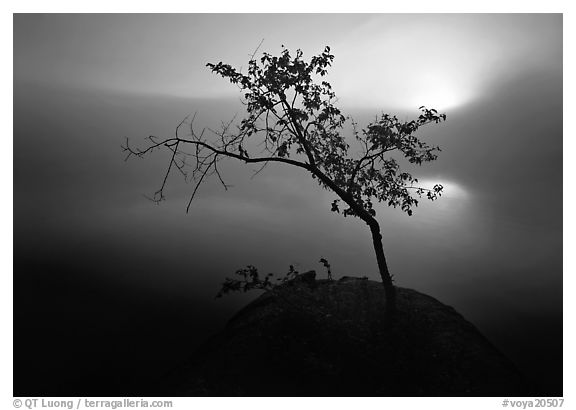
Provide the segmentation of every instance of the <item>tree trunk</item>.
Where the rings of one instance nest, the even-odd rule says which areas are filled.
[[[376,255],[380,276],[381,276],[386,298],[386,309],[388,313],[393,315],[396,311],[396,290],[393,284],[392,279],[387,264],[383,249],[382,238],[378,221],[374,220],[369,224],[372,236],[373,244]]]
[[[388,269],[382,243],[382,236],[380,232],[380,227],[376,219],[359,204],[350,193],[342,189],[332,180],[323,173],[314,165],[310,165],[308,169],[312,174],[320,179],[327,187],[331,189],[349,206],[352,211],[370,227],[379,270],[382,280],[385,292],[386,300],[386,306],[387,314],[394,315],[396,311],[396,290],[392,282],[392,279]],[[312,163],[312,156],[310,156],[311,161]]]

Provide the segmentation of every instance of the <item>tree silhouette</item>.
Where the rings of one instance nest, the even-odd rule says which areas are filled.
[[[419,165],[437,159],[438,148],[421,141],[415,134],[423,125],[445,121],[446,115],[420,106],[421,113],[415,120],[401,121],[395,116],[383,113],[361,130],[351,117],[345,117],[336,106],[336,97],[330,84],[322,79],[335,58],[327,45],[322,53],[305,62],[301,49],[293,57],[284,46],[278,57],[264,52],[258,60],[252,54],[246,74],[222,62],[216,64],[208,63],[207,67],[241,89],[247,114],[237,123],[233,120],[223,124],[220,130],[204,130],[199,134],[194,131],[194,117],[188,123],[186,118],[177,126],[175,136],[170,138],[150,136],[147,147],[134,149],[127,142],[124,148],[128,158],[133,155],[141,157],[159,148],[166,148],[171,151],[171,158],[161,185],[151,199],[161,202],[169,174],[175,169],[195,181],[187,211],[201,184],[210,176],[215,175],[223,186],[228,189],[218,167],[220,159],[231,158],[245,162],[262,164],[257,173],[270,163],[281,163],[304,169],[323,187],[333,192],[337,197],[331,204],[331,211],[359,218],[369,226],[379,270],[385,291],[387,311],[396,311],[396,295],[392,276],[389,271],[383,249],[381,232],[373,204],[379,201],[400,208],[410,216],[422,195],[433,201],[442,193],[442,185],[436,185],[431,189],[417,186],[418,180],[402,169],[392,154],[399,154],[410,163]],[[190,132],[185,138],[179,135],[183,124],[189,125]],[[251,149],[257,141],[260,150]],[[352,125],[347,133],[346,123]]]

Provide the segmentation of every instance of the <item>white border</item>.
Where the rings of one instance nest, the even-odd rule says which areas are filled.
[[[13,132],[12,85],[13,72],[12,57],[13,13],[48,12],[228,12],[456,12],[477,13],[481,12],[564,13],[564,73],[574,73],[574,27],[576,23],[570,1],[537,1],[533,0],[520,2],[486,1],[471,6],[461,1],[432,1],[426,0],[383,4],[377,1],[331,2],[311,2],[307,0],[295,0],[280,3],[267,0],[249,1],[194,1],[130,2],[103,0],[90,5],[85,2],[56,0],[50,1],[8,1],[2,14],[1,29],[2,56],[10,56],[10,65],[6,58],[2,64],[3,80],[2,123],[7,131],[4,142],[0,161],[2,184],[9,197],[2,203],[2,236],[1,257],[3,278],[1,315],[3,328],[1,372],[2,401],[7,400],[1,407],[12,408],[12,327],[13,183],[13,140],[7,136]],[[370,408],[404,408],[408,407],[454,409],[482,409],[501,408],[502,399],[496,398],[359,398],[353,399],[299,398],[269,399],[189,398],[174,398],[174,408],[210,408],[223,406],[243,409],[274,408],[280,410],[293,410],[295,406],[314,407],[324,404],[338,408],[348,408],[359,405]],[[574,140],[574,123],[571,119],[574,108],[573,96],[574,84],[573,75],[564,75],[564,273],[564,391],[566,400],[564,407],[571,407],[574,398],[569,386],[574,384],[574,352],[567,346],[576,346],[573,324],[574,298],[571,292],[574,288],[575,263],[570,258],[574,243],[571,234],[575,229],[573,212],[574,196],[571,185],[574,175],[574,161],[569,154],[576,152]]]

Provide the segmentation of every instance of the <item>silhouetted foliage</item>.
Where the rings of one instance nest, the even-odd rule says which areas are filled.
[[[299,275],[299,272],[295,269],[293,265],[290,265],[289,267],[289,271],[287,272],[283,278],[276,279],[279,281],[283,283],[294,279]]]
[[[258,269],[252,265],[247,265],[247,267],[236,271],[235,273],[241,277],[240,279],[228,278],[222,283],[221,288],[216,297],[218,298],[230,293],[239,291],[246,292],[252,290],[272,290],[274,287],[296,279],[300,274],[293,265],[289,265],[289,270],[284,276],[276,279],[277,284],[272,281],[273,273],[270,273],[265,276],[263,280],[259,277]],[[329,262],[325,258],[321,258],[320,261],[328,271],[328,279],[332,280]]]
[[[256,289],[263,290],[267,290],[272,289],[273,285],[269,278],[274,275],[270,273],[265,276],[263,280],[260,277],[257,268],[249,264],[247,267],[236,271],[236,275],[240,275],[241,279],[226,278],[221,288],[216,297],[221,297],[231,292],[241,291],[245,292]]]
[[[324,258],[321,258],[319,262],[323,264],[323,265],[327,270],[327,274],[328,280],[333,280],[331,272],[331,266],[329,262]]]
[[[395,310],[395,291],[385,258],[374,203],[381,202],[400,209],[411,216],[420,196],[434,201],[441,193],[442,185],[436,185],[431,189],[418,186],[418,180],[401,168],[397,160],[391,155],[397,154],[412,164],[420,165],[437,159],[438,147],[428,145],[414,134],[426,124],[443,122],[447,115],[420,106],[421,114],[412,121],[401,121],[395,116],[383,113],[361,130],[351,117],[345,117],[336,105],[336,96],[330,84],[324,79],[334,59],[328,47],[320,54],[305,62],[302,50],[297,50],[293,57],[285,47],[277,57],[265,52],[258,60],[252,55],[246,74],[223,62],[206,64],[210,70],[228,80],[240,89],[246,109],[246,116],[237,123],[233,120],[223,124],[220,130],[208,130],[213,138],[205,137],[206,129],[199,134],[194,131],[194,118],[188,123],[190,132],[186,137],[179,136],[180,128],[186,123],[187,118],[177,126],[175,137],[162,139],[150,135],[148,148],[135,150],[126,142],[124,148],[128,157],[135,155],[140,157],[158,148],[168,148],[172,155],[161,186],[151,199],[158,201],[164,200],[164,190],[170,172],[174,169],[196,182],[187,209],[201,184],[207,176],[215,175],[224,187],[228,188],[218,168],[219,161],[225,157],[262,165],[257,174],[269,163],[282,163],[305,169],[323,187],[334,192],[337,197],[331,204],[331,210],[346,216],[358,217],[369,226],[380,273],[385,289],[390,310]],[[351,125],[351,134],[346,136],[346,122]],[[191,152],[184,151],[185,146],[193,147]]]
[[[289,265],[289,271],[281,278],[277,278],[276,281],[281,283],[276,284],[271,281],[271,279],[275,274],[270,273],[265,276],[263,280],[259,277],[258,269],[252,265],[248,265],[246,268],[240,269],[235,272],[242,279],[226,278],[222,284],[220,290],[216,296],[218,298],[232,292],[236,292],[240,291],[245,292],[252,290],[270,290],[279,284],[295,279],[300,273],[295,269],[293,265]]]

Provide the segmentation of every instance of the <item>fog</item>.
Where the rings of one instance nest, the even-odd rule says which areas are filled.
[[[129,136],[132,145],[144,144],[147,135],[170,136],[183,117],[197,111],[197,127],[215,126],[243,110],[237,95],[219,94],[189,97],[147,89],[139,93],[130,86],[101,86],[100,80],[82,85],[82,77],[63,85],[48,64],[45,78],[31,66],[14,77],[14,244],[15,392],[39,395],[78,390],[92,394],[123,392],[126,385],[152,379],[178,362],[224,324],[226,320],[255,294],[213,299],[223,279],[249,263],[263,271],[283,275],[291,264],[301,271],[315,269],[320,277],[326,274],[317,260],[328,258],[335,276],[355,275],[379,280],[369,232],[359,220],[329,212],[334,196],[321,188],[304,171],[281,165],[271,166],[252,179],[255,168],[236,162],[222,162],[223,175],[232,187],[226,192],[216,179],[206,181],[186,214],[186,206],[193,188],[175,173],[170,177],[165,201],[158,206],[145,198],[159,188],[169,157],[161,150],[146,158],[125,161],[121,146]],[[482,84],[482,92],[456,106],[446,107],[447,122],[422,129],[422,136],[443,149],[437,162],[413,170],[421,182],[445,184],[445,195],[433,203],[422,200],[413,217],[381,205],[377,208],[387,259],[399,286],[413,288],[456,308],[543,388],[558,389],[562,363],[562,64],[555,61],[506,69]],[[344,92],[343,106],[362,126],[380,112],[378,108],[355,105],[353,96]],[[34,47],[16,44],[15,67],[23,67]],[[561,58],[561,44],[552,43],[555,51],[545,50],[542,59]],[[387,110],[407,119],[415,113],[400,105]],[[66,42],[77,41],[65,33],[55,42],[68,56]],[[15,19],[15,37],[24,39],[22,16]],[[77,381],[78,371],[87,377]]]

